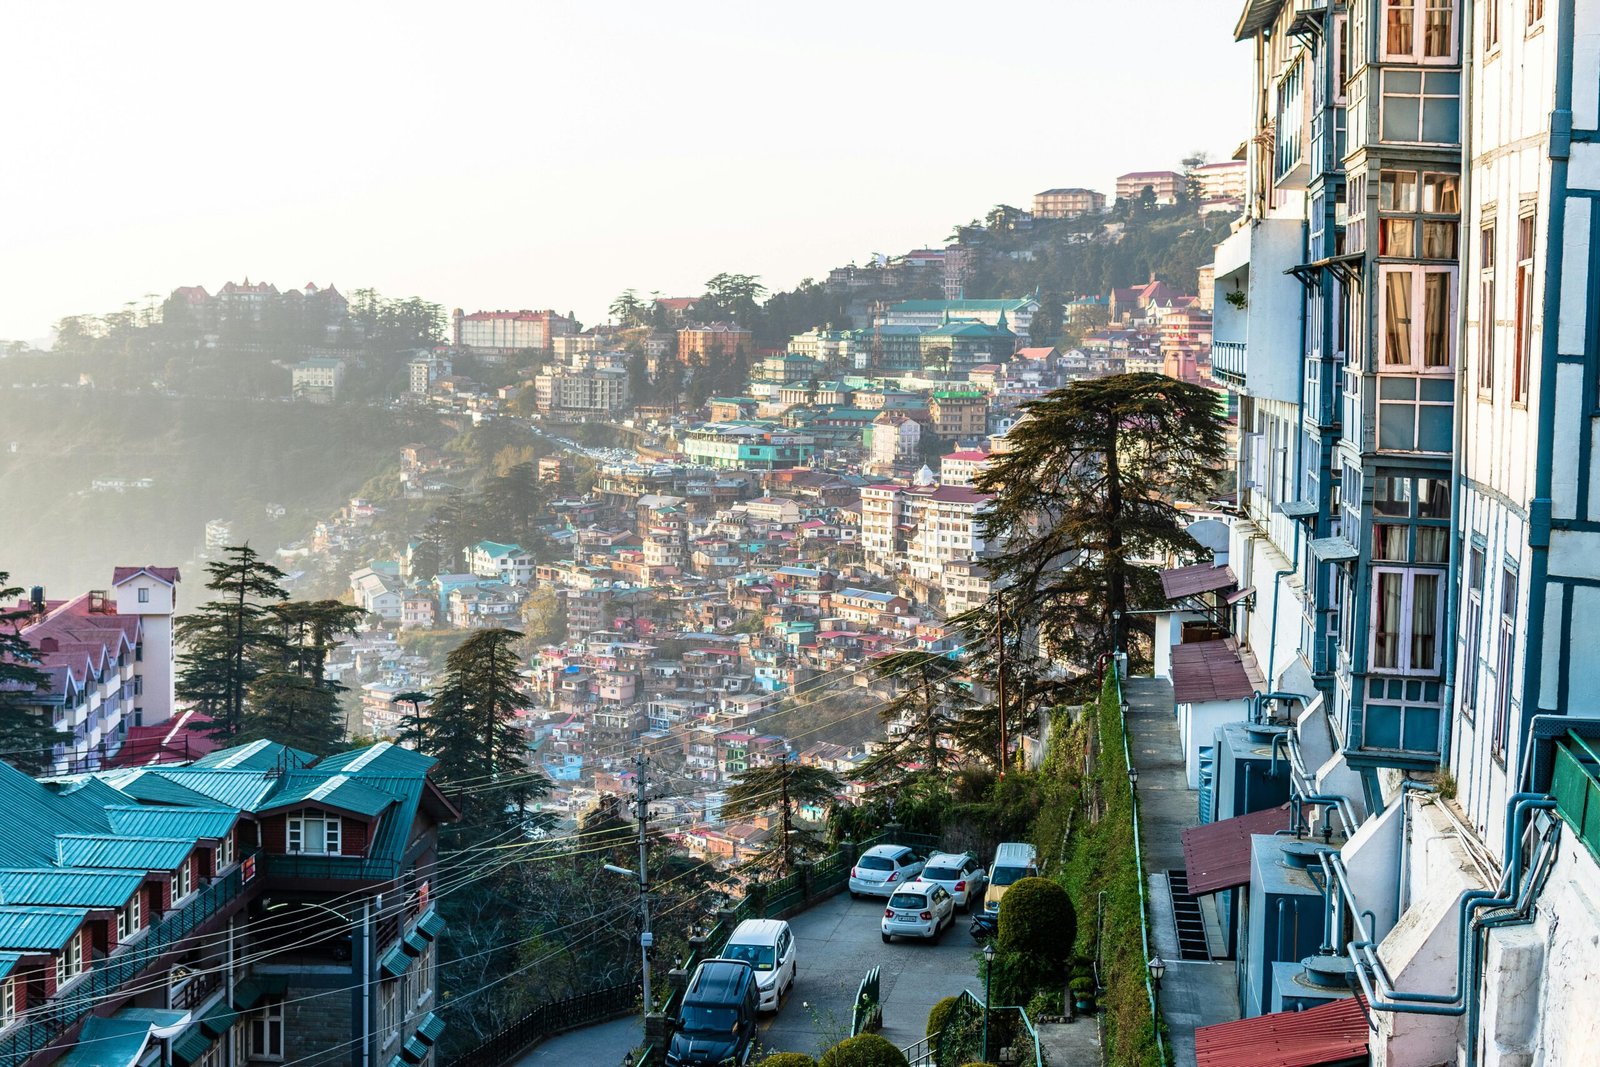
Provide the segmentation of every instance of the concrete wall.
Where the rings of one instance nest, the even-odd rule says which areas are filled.
[[[1177,705],[1181,746],[1188,787],[1192,790],[1199,789],[1199,751],[1201,747],[1214,747],[1216,730],[1222,725],[1247,720],[1249,711],[1248,702],[1243,700],[1232,700]]]

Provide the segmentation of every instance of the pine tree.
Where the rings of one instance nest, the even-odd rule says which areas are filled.
[[[1005,597],[1007,615],[1030,622],[1047,653],[1088,672],[1099,656],[1126,647],[1137,663],[1147,658],[1146,641],[1127,646],[1130,609],[1161,603],[1155,569],[1139,561],[1200,554],[1201,548],[1187,532],[1177,501],[1206,499],[1226,454],[1221,400],[1215,391],[1156,374],[1140,373],[1079,381],[1024,406],[1024,415],[1007,435],[1008,449],[993,457],[976,484],[995,499],[983,517],[984,538],[1001,551],[987,563],[994,587]]]
[[[29,774],[44,772],[52,765],[52,747],[70,741],[70,735],[55,728],[45,715],[24,705],[25,699],[48,687],[49,677],[36,666],[39,656],[19,631],[31,614],[30,608],[0,610],[0,759]],[[0,571],[0,603],[10,602],[24,591],[19,587],[7,587],[8,573]]]
[[[873,667],[879,678],[892,679],[899,693],[880,710],[880,717],[889,730],[854,776],[876,790],[895,789],[920,776],[943,779],[965,758],[959,748],[964,724],[975,716],[977,708],[962,664],[944,653],[912,649],[881,658]]]
[[[283,646],[270,614],[269,605],[287,598],[284,588],[279,583],[285,574],[246,545],[227,547],[224,559],[207,565],[211,578],[206,587],[220,595],[179,620],[174,634],[183,649],[176,695],[191,702],[211,720],[210,733],[231,742],[244,726],[245,709],[250,686]]]
[[[751,867],[779,869],[784,874],[790,873],[797,862],[822,850],[821,829],[802,822],[797,815],[802,806],[832,807],[844,786],[838,776],[824,768],[794,763],[785,755],[775,764],[763,767],[752,767],[736,775],[721,808],[721,818],[728,821],[773,814],[777,821],[767,847],[759,852]]]
[[[249,691],[250,700],[242,727],[234,740],[241,743],[261,739],[273,740],[320,756],[334,751],[343,740],[346,730],[338,694],[345,687],[332,683],[320,683],[285,666],[263,670],[251,683]]]

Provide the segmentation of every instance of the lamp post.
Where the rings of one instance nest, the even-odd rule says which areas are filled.
[[[1127,774],[1130,787],[1130,791],[1136,789],[1138,778],[1138,770],[1136,766],[1130,764]]]
[[[991,1062],[990,1049],[989,1030],[992,981],[992,968],[996,952],[993,942],[991,941],[985,945],[983,952],[985,963],[985,993],[983,1023],[983,1057],[985,1062]]]
[[[1157,953],[1146,963],[1150,975],[1154,982],[1156,998],[1158,1003],[1161,983],[1167,968],[1167,964]]]

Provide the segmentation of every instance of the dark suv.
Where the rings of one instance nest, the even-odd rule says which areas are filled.
[[[717,958],[699,963],[687,987],[666,1057],[667,1067],[724,1067],[728,1064],[743,1065],[749,1057],[756,1033],[759,992],[755,973],[749,962]]]

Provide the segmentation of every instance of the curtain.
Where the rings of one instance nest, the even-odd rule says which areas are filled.
[[[1450,327],[1449,318],[1450,276],[1442,271],[1430,271],[1424,277],[1425,313],[1424,336],[1424,366],[1430,368],[1441,368],[1450,366]]]
[[[1377,593],[1375,635],[1372,667],[1382,669],[1394,669],[1398,667],[1398,644],[1403,582],[1401,573],[1379,571],[1377,575]]]
[[[1436,58],[1448,57],[1451,52],[1451,28],[1453,0],[1425,0],[1423,53],[1425,57]]]
[[[1436,667],[1438,602],[1440,575],[1436,573],[1415,573],[1413,577],[1411,653],[1411,669],[1416,670],[1431,670]]]
[[[1385,49],[1390,55],[1410,55],[1413,50],[1413,29],[1414,13],[1413,6],[1417,0],[1388,0],[1386,27],[1387,31]]]
[[[1411,275],[1406,271],[1392,270],[1385,275],[1385,349],[1384,364],[1390,366],[1403,366],[1411,363]]]

